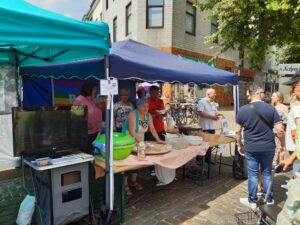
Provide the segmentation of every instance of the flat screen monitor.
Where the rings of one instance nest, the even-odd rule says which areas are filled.
[[[16,107],[12,108],[14,156],[19,156],[54,157],[63,152],[67,154],[77,151],[84,151],[88,144],[87,117],[87,106],[65,106],[63,107],[26,107],[28,108]]]

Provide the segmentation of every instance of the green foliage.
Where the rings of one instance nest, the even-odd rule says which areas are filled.
[[[286,45],[281,48],[280,49],[276,54],[277,58],[280,63],[300,63],[300,43],[299,45],[289,44],[291,45]]]
[[[219,25],[217,32],[207,38],[206,42],[212,42],[218,39],[218,44],[220,49],[220,53],[232,48],[241,51],[245,50],[245,57],[251,62],[254,69],[260,69],[263,64],[265,55],[269,54],[269,46],[275,46],[278,48],[288,45],[288,46],[299,45],[300,41],[300,0],[196,0],[195,4],[201,11],[210,10],[210,18],[216,17]]]

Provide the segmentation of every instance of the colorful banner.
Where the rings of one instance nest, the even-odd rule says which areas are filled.
[[[72,105],[72,103],[76,97],[80,94],[80,91],[81,87],[85,81],[84,80],[74,79],[61,79],[57,80],[53,80],[54,101],[54,104],[57,105],[61,106],[68,105]],[[98,85],[96,86],[99,86],[99,81],[95,80],[90,80],[97,83]],[[99,91],[96,92],[99,93]]]

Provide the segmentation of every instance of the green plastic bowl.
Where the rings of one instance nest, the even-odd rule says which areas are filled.
[[[121,160],[127,158],[131,153],[133,149],[136,145],[136,142],[134,138],[128,134],[115,132],[113,134],[113,159],[116,160]],[[96,142],[103,144],[105,144],[105,140],[106,136],[104,133],[96,138]],[[104,157],[106,156],[106,153],[104,151],[100,150],[100,154]]]

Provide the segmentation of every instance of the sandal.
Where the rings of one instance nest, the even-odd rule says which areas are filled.
[[[131,190],[128,185],[125,185],[125,190],[126,196],[132,196],[133,194]]]
[[[132,181],[131,186],[135,188],[137,190],[143,190],[143,186],[136,181]]]

